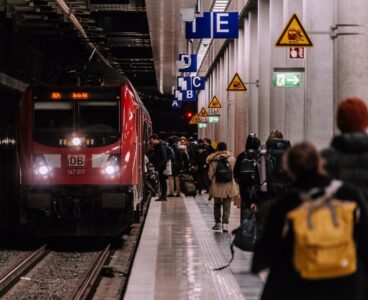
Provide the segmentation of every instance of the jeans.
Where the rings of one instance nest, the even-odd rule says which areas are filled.
[[[221,223],[221,207],[223,207],[222,219],[222,223],[227,224],[229,223],[230,210],[231,202],[231,198],[214,198],[214,214],[215,222],[217,223]]]

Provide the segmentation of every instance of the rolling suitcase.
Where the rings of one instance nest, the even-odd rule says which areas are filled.
[[[180,186],[181,190],[185,195],[186,196],[194,196],[197,194],[197,190],[195,184],[194,185],[194,180],[192,176],[187,174],[182,174],[180,177]]]

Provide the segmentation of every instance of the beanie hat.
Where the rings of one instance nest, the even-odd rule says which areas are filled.
[[[337,125],[341,132],[343,133],[360,132],[365,131],[368,127],[368,110],[367,106],[364,101],[359,98],[355,97],[351,97],[344,100],[339,104],[337,114]]]

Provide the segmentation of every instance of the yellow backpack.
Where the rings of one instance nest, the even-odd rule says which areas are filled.
[[[353,234],[355,222],[354,216],[357,211],[357,206],[355,202],[342,201],[332,197],[342,184],[340,181],[332,181],[321,198],[315,200],[311,200],[311,193],[300,194],[303,201],[301,205],[287,214],[287,218],[290,222],[294,233],[294,254],[293,261],[295,269],[299,272],[300,276],[305,279],[323,279],[332,278],[350,275],[356,271],[357,265],[356,249]]]

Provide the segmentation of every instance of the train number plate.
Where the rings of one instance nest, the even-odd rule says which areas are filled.
[[[86,160],[86,156],[84,155],[68,155],[68,166],[71,167],[85,167]]]

